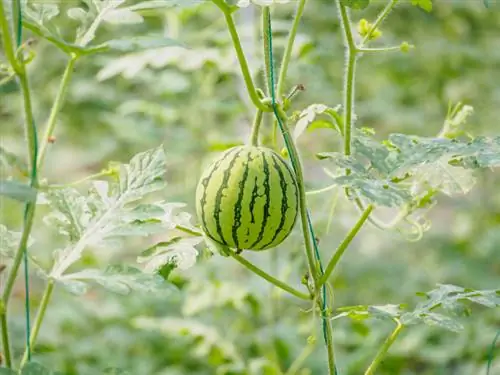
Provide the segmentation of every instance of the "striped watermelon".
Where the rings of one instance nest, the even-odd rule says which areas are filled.
[[[268,148],[253,146],[236,146],[226,151],[206,169],[199,182],[196,193],[196,209],[199,220],[206,235],[216,242],[234,249],[264,250],[279,245],[290,233],[295,223],[298,210],[298,191],[295,176],[291,169],[279,155]]]

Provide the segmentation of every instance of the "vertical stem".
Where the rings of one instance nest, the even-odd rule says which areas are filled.
[[[224,15],[229,32],[231,36],[243,76],[248,92],[253,104],[264,112],[269,112],[272,110],[262,102],[260,99],[252,78],[245,55],[243,51],[237,30],[229,7],[223,0],[211,0],[217,6],[218,6]]]
[[[63,105],[66,94],[74,67],[75,63],[78,58],[78,55],[72,54],[69,60],[60,83],[59,89],[56,97],[51,109],[49,117],[47,123],[45,132],[42,141],[42,143],[38,157],[38,168],[40,168],[43,164],[49,143],[49,140],[53,133],[55,128],[57,115],[58,115]]]
[[[395,319],[397,326],[391,334],[386,340],[376,356],[368,368],[363,375],[371,375],[375,374],[375,372],[378,366],[382,361],[389,349],[396,339],[401,331],[403,326],[399,320]]]
[[[2,340],[3,356],[5,359],[5,364],[7,368],[12,368],[12,363],[10,347],[10,342],[9,338],[8,325],[6,315],[4,312],[5,311],[5,307],[1,301],[0,300],[1,307],[0,305],[1,315],[1,320]]]
[[[38,312],[33,326],[33,330],[30,337],[30,344],[31,348],[33,348],[37,339],[47,308],[49,302],[51,298],[54,287],[54,281],[51,279],[49,279],[46,288],[42,297]],[[26,349],[24,353],[21,361],[20,368],[22,369],[28,360],[28,350]]]
[[[257,109],[254,119],[252,127],[250,143],[253,146],[258,146],[258,142],[260,126],[262,121],[263,112],[259,109]]]
[[[344,154],[348,157],[351,153],[351,146],[352,120],[354,109],[354,86],[357,52],[351,28],[349,16],[346,7],[342,5],[340,0],[336,0],[342,28],[344,33],[344,40],[346,48],[346,75],[344,79],[344,109],[345,113],[344,130]]]
[[[269,48],[269,41],[268,28],[270,17],[270,8],[267,6],[262,8],[262,14],[261,18],[262,24],[261,23],[262,28],[263,46],[264,66],[265,84],[267,88],[267,94],[270,95],[272,89],[270,86],[271,84],[270,73],[273,68],[271,65],[269,53],[268,54]]]
[[[17,72],[18,65],[16,60],[13,46],[9,27],[7,19],[5,14],[4,5],[0,0],[0,26],[2,38],[2,42],[7,59],[11,65],[13,69]]]
[[[13,47],[9,29],[2,1],[0,1],[0,25],[3,35],[2,40],[4,47],[5,53],[18,78],[23,97],[25,124],[25,133],[28,144],[29,165],[32,172],[31,186],[37,187],[38,183],[36,173],[37,137],[33,116],[32,105],[26,68],[23,61],[17,60]],[[0,312],[0,318],[2,330],[2,343],[4,350],[6,363],[8,367],[12,367],[12,362],[8,329],[8,304],[17,275],[26,250],[30,232],[32,228],[36,204],[34,203],[27,203],[25,210],[24,224],[20,242],[8,275],[5,287],[2,294],[2,300]]]
[[[296,12],[289,34],[287,43],[283,58],[281,64],[276,94],[278,98],[281,98],[284,88],[285,81],[292,52],[300,21],[305,8],[306,0],[299,0],[297,5]]]

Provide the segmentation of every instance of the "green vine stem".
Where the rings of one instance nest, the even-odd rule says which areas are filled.
[[[288,39],[283,58],[281,63],[279,75],[276,92],[277,97],[281,98],[284,88],[286,76],[288,72],[288,68],[294,44],[298,30],[299,23],[305,8],[306,0],[299,0],[296,10],[295,16],[289,34]]]
[[[270,19],[270,6],[262,7],[261,19],[262,35],[262,41],[264,62],[264,66],[265,84],[267,88],[267,94],[270,96],[272,88],[270,86],[271,83],[270,74],[272,68],[270,60],[268,50],[269,52],[269,43],[268,26]]]
[[[251,132],[250,143],[253,146],[258,146],[259,134],[260,126],[262,121],[263,113],[260,109],[257,109],[256,112],[253,123]]]
[[[344,154],[347,156],[351,155],[351,135],[353,123],[352,119],[354,110],[354,89],[355,75],[357,55],[357,51],[352,32],[350,18],[346,7],[342,5],[341,0],[336,0],[341,22],[346,48],[346,73],[344,81],[344,109],[345,113],[344,128]],[[350,174],[349,169],[345,173]]]
[[[55,128],[57,115],[58,115],[63,105],[67,90],[75,64],[79,56],[75,54],[71,54],[70,58],[67,65],[62,77],[57,95],[51,109],[49,117],[47,123],[45,132],[42,141],[42,143],[38,157],[38,168],[40,169],[43,164],[49,143],[50,139],[53,134]]]
[[[47,308],[47,307],[52,295],[54,287],[54,280],[50,279],[47,284],[46,288],[42,297],[36,318],[33,327],[30,337],[30,347],[33,348],[37,339]],[[20,365],[21,370],[28,361],[28,349],[26,349],[23,355]]]
[[[252,78],[245,55],[243,51],[238,33],[232,15],[232,9],[222,0],[212,0],[213,3],[221,10],[224,15],[228,29],[232,39],[233,43],[241,69],[242,73],[251,101],[256,107],[264,112],[271,112],[272,108],[263,103],[260,99]]]
[[[267,281],[281,289],[301,299],[311,300],[311,296],[305,293],[301,292],[297,290],[285,283],[275,278],[256,266],[240,255],[235,253],[234,251],[230,251],[230,256],[236,260],[241,264],[253,272]]]
[[[384,358],[388,351],[391,346],[397,338],[401,331],[403,327],[402,323],[398,319],[394,319],[397,325],[396,327],[390,335],[386,340],[376,356],[368,368],[363,375],[374,375],[377,368],[380,364]]]
[[[31,182],[32,187],[37,188],[38,182],[36,174],[36,168],[37,136],[36,131],[33,125],[34,122],[28,78],[22,54],[21,51],[17,57],[14,52],[9,28],[2,1],[0,1],[0,20],[5,53],[18,78],[23,98],[23,102],[25,122],[25,133],[28,145],[29,163],[32,177]],[[7,280],[2,295],[2,300],[0,306],[0,318],[2,330],[2,343],[4,350],[5,361],[8,368],[12,368],[12,362],[8,329],[8,306],[10,298],[17,275],[26,250],[30,232],[33,225],[36,203],[27,203],[25,212],[24,224],[20,241],[18,248],[15,253],[13,262],[7,277]]]
[[[335,252],[328,264],[323,275],[318,282],[316,289],[321,288],[328,280],[331,274],[335,268],[343,254],[362,227],[375,207],[369,205],[354,226],[347,235],[338,247]]]

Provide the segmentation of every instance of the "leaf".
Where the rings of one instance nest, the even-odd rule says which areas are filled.
[[[215,328],[197,321],[183,318],[169,317],[160,318],[138,317],[131,322],[136,328],[158,332],[170,337],[186,337],[191,339],[192,343],[190,349],[195,357],[204,358],[217,351],[227,362],[238,362],[239,358],[236,347],[233,343],[229,341],[226,335],[221,335]]]
[[[251,4],[257,5],[260,6],[270,6],[276,4],[287,4],[291,2],[291,0],[239,0],[236,5],[238,7],[243,8],[247,7]]]
[[[471,169],[500,166],[500,137],[478,137],[471,141],[464,141],[456,139],[418,137],[400,134],[391,134],[386,142],[377,142],[367,130],[360,130],[355,132],[352,143],[353,153],[351,157],[346,157],[338,153],[318,153],[320,159],[329,159],[340,171],[332,172],[335,183],[352,189],[372,203],[389,207],[397,207],[412,202],[416,202],[429,191],[441,191],[449,195],[465,194],[474,186],[475,180]],[[344,169],[351,169],[350,175],[345,175]]]
[[[110,50],[124,52],[130,52],[154,48],[158,48],[175,45],[181,45],[181,43],[177,41],[163,36],[158,36],[150,35],[143,37],[131,37],[124,39],[118,39],[110,40],[96,47],[92,47],[91,51],[99,49],[100,50]]]
[[[356,10],[360,10],[364,9],[370,4],[370,0],[341,0],[341,4],[345,6]]]
[[[330,112],[338,112],[339,107],[335,108],[330,108],[323,104],[313,104],[309,106],[299,114],[299,118],[296,124],[293,135],[295,142],[297,139],[315,119],[318,115]],[[333,123],[330,123],[330,127],[336,129],[338,125],[334,125]]]
[[[412,5],[417,6],[428,12],[431,12],[432,10],[432,0],[411,0]]]
[[[126,8],[120,9],[112,9],[102,14],[102,19],[106,22],[113,24],[135,24],[142,23],[144,20],[142,16]]]
[[[150,1],[145,1],[132,5],[128,7],[129,10],[138,11],[143,10],[156,9],[168,7],[188,7],[201,4],[206,0],[148,0]]]
[[[62,375],[62,374],[58,372],[54,372],[35,362],[28,362],[23,368],[21,372],[21,375]]]
[[[118,245],[121,237],[128,236],[145,236],[174,228],[176,224],[172,220],[173,210],[184,204],[176,203],[167,203],[160,201],[145,205],[141,205],[137,201],[149,194],[164,188],[165,158],[162,146],[138,154],[131,159],[130,163],[118,166],[120,171],[117,182],[94,181],[88,196],[83,195],[74,189],[54,189],[45,196],[54,210],[45,221],[58,228],[61,233],[68,237],[69,243],[66,247],[57,253],[51,276],[56,279],[60,278],[69,267],[80,259],[82,253],[86,247],[91,246],[98,247]]]
[[[4,180],[0,180],[0,194],[19,201],[22,202],[31,202],[29,203],[36,202],[37,190],[28,185],[16,181]]]
[[[4,168],[9,168],[13,169],[17,172],[22,176],[26,177],[29,175],[28,168],[24,160],[20,158],[16,155],[10,152],[1,146],[0,147],[0,167]]]
[[[195,247],[204,239],[201,237],[185,238],[177,236],[163,242],[158,243],[144,251],[137,259],[137,262],[144,265],[146,272],[156,272],[162,268],[165,264],[174,264],[178,269],[185,270],[191,267],[195,264],[198,253]]]
[[[386,304],[388,305],[362,305],[342,307],[337,309],[340,313],[336,315],[333,319],[337,319],[343,317],[348,317],[352,319],[357,321],[366,319],[370,317],[385,319],[389,318],[390,319],[399,318],[402,314],[404,305]]]
[[[64,275],[58,281],[68,286],[70,291],[76,294],[86,293],[87,285],[91,282],[95,283],[110,291],[118,294],[127,295],[133,291],[144,292],[152,292],[169,290],[173,289],[171,285],[164,280],[161,276],[148,274],[141,271],[133,267],[120,265],[114,265],[106,268],[104,271],[96,269],[87,269],[82,271]]]
[[[414,324],[422,322],[428,325],[437,326],[453,331],[459,331],[463,329],[462,325],[455,321],[451,318],[435,312],[434,309],[441,308],[446,311],[456,314],[457,311],[463,311],[464,303],[468,301],[492,308],[500,306],[500,289],[496,290],[487,290],[479,291],[448,284],[438,284],[437,288],[423,294],[427,299],[426,301],[419,303],[413,312],[404,313],[401,318],[402,323],[408,325]]]
[[[18,374],[14,371],[7,368],[0,368],[0,375],[16,375]]]
[[[106,375],[131,375],[131,373],[125,370],[118,368],[107,368],[103,370],[103,374]]]

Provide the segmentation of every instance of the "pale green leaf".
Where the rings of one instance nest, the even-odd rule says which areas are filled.
[[[143,264],[146,272],[157,272],[160,268],[166,264],[174,264],[178,268],[182,270],[188,269],[195,264],[198,253],[195,247],[204,239],[201,237],[174,237],[166,241],[158,243],[144,251],[138,258],[137,261],[139,264]]]
[[[2,195],[21,202],[32,202],[36,201],[37,190],[26,184],[15,181],[9,180],[0,180],[0,195]]]
[[[86,291],[86,286],[91,283],[95,283],[114,293],[126,295],[133,291],[143,292],[150,292],[172,290],[172,286],[168,283],[159,275],[145,273],[133,267],[120,265],[108,266],[105,270],[93,269],[86,269],[82,271],[64,275],[58,281],[63,284],[68,283],[70,291],[80,293]]]
[[[102,17],[103,20],[111,24],[135,24],[142,23],[144,20],[142,16],[126,8],[122,8],[120,9],[112,9],[104,13]]]
[[[53,189],[45,196],[54,210],[46,219],[49,224],[58,228],[60,232],[68,237],[69,243],[65,248],[57,252],[55,262],[51,274],[55,279],[60,278],[67,268],[79,260],[83,251],[89,246],[100,247],[120,245],[121,240],[129,236],[146,236],[171,229],[176,225],[173,220],[173,210],[184,204],[176,203],[154,202],[147,205],[139,204],[138,200],[143,198],[148,194],[158,191],[165,186],[164,176],[165,172],[165,157],[162,146],[134,156],[129,164],[120,165],[120,171],[117,182],[94,181],[88,195],[83,195],[73,188],[61,189]]]

